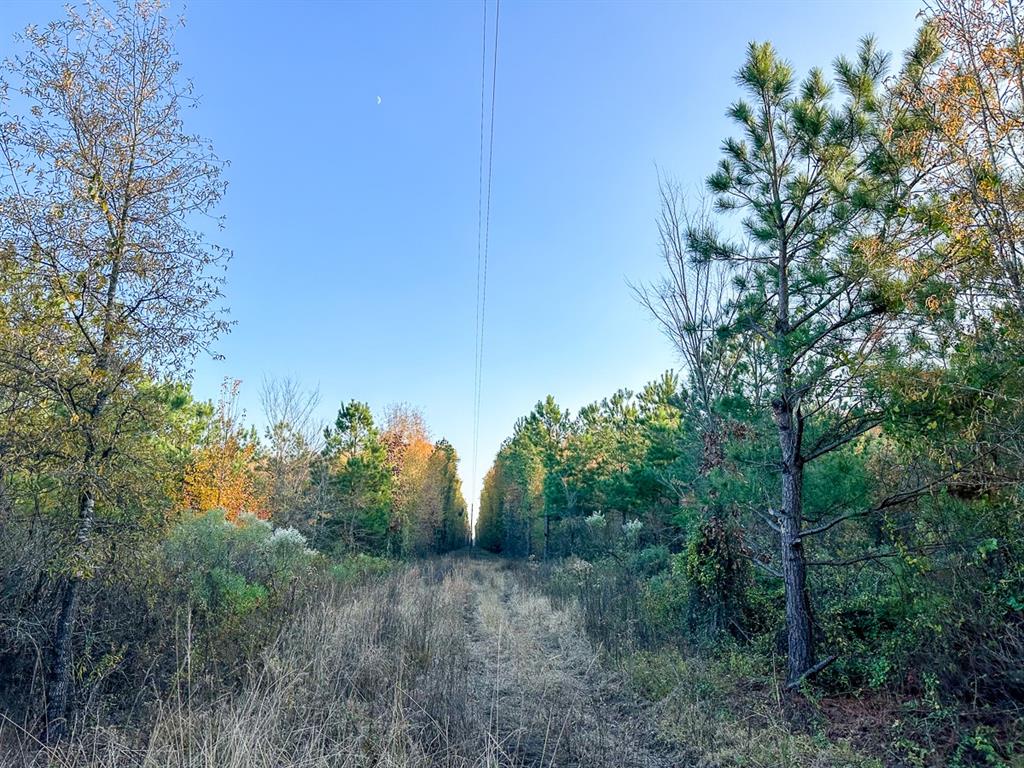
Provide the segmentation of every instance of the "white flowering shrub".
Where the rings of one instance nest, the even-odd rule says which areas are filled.
[[[319,556],[308,548],[306,538],[293,528],[274,529],[270,523],[250,514],[241,514],[235,522],[226,520],[223,510],[214,510],[202,516],[189,519],[178,525],[164,545],[164,559],[171,578],[189,601],[201,610],[213,614],[245,614],[268,602],[297,580],[310,573]]]
[[[575,556],[571,556],[565,560],[563,567],[565,571],[575,576],[584,577],[593,570],[593,565],[587,561]]]
[[[588,580],[594,569],[593,564],[588,561],[573,555],[564,560],[562,564],[552,572],[552,583],[564,590],[566,589],[572,592],[582,587]]]
[[[622,529],[625,536],[630,539],[635,540],[638,536],[643,527],[643,523],[639,519],[635,518],[626,522],[622,525]]]

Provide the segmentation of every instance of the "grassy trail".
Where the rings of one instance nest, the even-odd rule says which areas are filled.
[[[9,723],[0,723],[0,768],[84,768],[390,768],[664,768],[685,765],[658,744],[644,710],[612,673],[603,670],[572,609],[554,609],[547,597],[525,586],[502,561],[458,557],[412,564],[358,586],[328,587],[289,623],[235,691],[191,696],[187,676],[159,700],[143,727],[136,720],[114,727],[97,717],[80,719],[71,740],[49,750]]]
[[[618,679],[601,668],[596,651],[584,635],[579,618],[570,611],[554,608],[547,597],[525,587],[511,573],[492,561],[476,562],[468,569],[473,607],[469,624],[469,648],[473,671],[473,688],[480,701],[476,708],[486,708],[490,749],[512,764],[530,766],[617,766],[621,768],[664,768],[681,764],[657,742],[645,711],[625,690]]]

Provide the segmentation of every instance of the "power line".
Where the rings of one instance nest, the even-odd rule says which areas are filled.
[[[471,460],[471,482],[470,491],[471,517],[470,524],[475,528],[475,513],[477,482],[477,421],[476,402],[480,376],[479,355],[481,304],[482,251],[483,247],[483,182],[485,123],[486,58],[487,52],[487,0],[483,0],[483,18],[481,54],[479,165],[478,178],[478,215],[477,272],[475,313],[473,402],[472,400],[473,430]]]
[[[496,0],[495,10],[493,56],[491,75],[491,95],[487,157],[486,206],[484,202],[483,168],[484,146],[487,22],[487,0],[483,0],[483,30],[482,37],[480,147],[478,194],[477,304],[474,379],[472,471],[472,487],[471,504],[477,505],[477,490],[480,416],[482,393],[482,383],[486,309],[487,278],[493,161],[494,124],[496,97],[496,78],[498,59],[498,38],[500,14],[500,0]],[[477,521],[474,514],[473,525]]]

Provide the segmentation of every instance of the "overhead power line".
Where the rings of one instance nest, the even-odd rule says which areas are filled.
[[[495,1],[494,36],[491,73],[490,101],[489,130],[485,132],[487,63],[487,0],[483,0],[483,15],[481,73],[480,147],[479,159],[477,283],[473,413],[472,481],[471,505],[475,514],[478,497],[478,468],[480,419],[483,384],[483,371],[489,239],[493,166],[494,120],[495,116],[500,10],[500,0]],[[487,172],[486,189],[484,185],[484,156],[485,134],[488,134],[486,168]],[[475,525],[476,514],[471,522]]]

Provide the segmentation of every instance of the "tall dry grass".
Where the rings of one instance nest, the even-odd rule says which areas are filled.
[[[331,588],[313,606],[297,616],[250,670],[243,688],[210,701],[196,702],[190,694],[187,647],[182,650],[183,668],[174,694],[163,701],[151,727],[135,730],[81,727],[63,746],[43,749],[31,736],[9,723],[0,726],[0,742],[10,745],[0,759],[0,766],[91,768],[278,768],[282,766],[495,766],[503,764],[488,751],[469,686],[465,623],[469,604],[469,588],[464,567],[447,563],[425,563],[357,588]]]
[[[629,691],[623,677],[602,662],[602,655],[584,631],[581,608],[572,602],[558,607],[523,576],[522,568],[483,568],[476,572],[478,625],[470,640],[484,666],[483,677],[489,689],[489,727],[492,741],[527,766],[586,766],[590,768],[672,768],[689,764],[680,760],[678,751],[657,735],[648,707]]]
[[[329,768],[556,768],[670,768],[680,765],[653,732],[653,725],[636,698],[628,695],[622,680],[598,663],[598,651],[584,631],[578,606],[554,606],[551,599],[498,562],[451,558],[410,565],[357,586],[332,586],[300,612],[247,670],[243,684],[209,699],[210,684],[191,685],[190,647],[181,648],[179,681],[146,724],[133,723],[131,728],[97,725],[97,718],[79,717],[74,735],[59,747],[44,748],[27,732],[0,720],[0,768]]]

